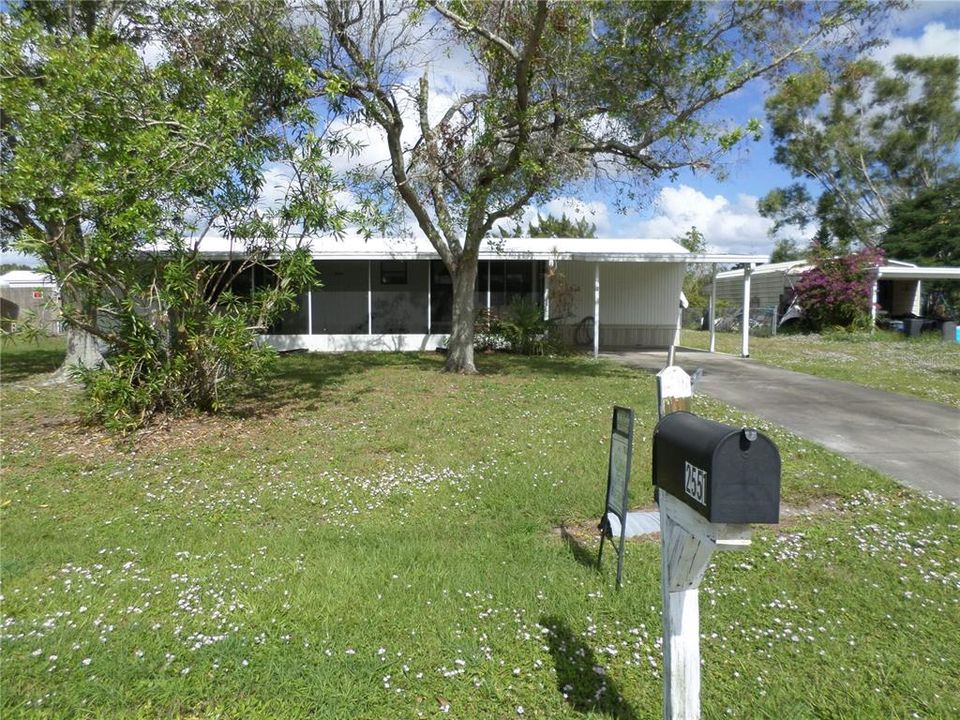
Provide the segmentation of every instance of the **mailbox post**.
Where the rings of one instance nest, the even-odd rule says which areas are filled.
[[[661,523],[664,679],[663,716],[666,720],[700,720],[699,584],[714,551],[742,549],[751,543],[750,523],[779,523],[780,457],[775,445],[767,438],[752,428],[737,429],[680,411],[663,416],[653,435],[653,482],[656,487]]]

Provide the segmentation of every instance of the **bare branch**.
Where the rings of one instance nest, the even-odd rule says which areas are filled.
[[[451,21],[460,30],[465,33],[474,34],[498,47],[505,52],[516,62],[521,62],[521,53],[506,39],[479,25],[471,23],[436,0],[428,0],[429,4],[439,13]]]

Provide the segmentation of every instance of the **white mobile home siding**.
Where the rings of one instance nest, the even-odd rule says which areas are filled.
[[[679,300],[685,269],[684,263],[626,263],[601,263],[600,268],[600,346],[623,346],[665,347],[671,343],[676,325]],[[585,318],[594,316],[594,295],[595,263],[564,261],[557,264],[569,284],[578,288],[571,309],[572,317],[562,319],[563,324],[572,329]]]
[[[787,271],[758,274],[752,274],[751,279],[751,307],[755,309],[764,309],[777,306],[784,289],[788,284]],[[743,303],[743,275],[741,270],[735,277],[723,277],[719,275],[716,279],[718,301],[725,301],[732,307],[741,307]]]

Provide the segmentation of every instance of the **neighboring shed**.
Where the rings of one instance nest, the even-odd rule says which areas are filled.
[[[750,306],[766,309],[775,308],[784,309],[784,302],[791,300],[793,284],[801,274],[812,267],[806,260],[800,260],[766,265],[753,269],[747,274],[741,269],[717,273],[715,285],[717,301],[725,300],[737,307],[741,307],[745,284],[749,289]],[[896,260],[888,260],[882,265],[877,267],[877,279],[873,287],[874,310],[874,320],[878,309],[891,317],[919,316],[921,311],[921,280],[960,279],[960,268],[945,267],[935,268],[922,267]]]
[[[4,331],[12,331],[30,315],[35,315],[43,329],[52,334],[58,334],[62,331],[58,303],[58,286],[50,275],[34,271],[22,270],[12,270],[0,276],[0,323]]]
[[[592,345],[595,354],[602,347],[668,347],[675,341],[679,298],[687,263],[760,263],[764,257],[726,254],[692,254],[674,241],[663,239],[624,239],[512,238],[486,240],[481,247],[475,307],[501,313],[515,298],[525,297],[541,306],[546,318],[555,318],[569,341]],[[277,348],[325,351],[368,350],[424,350],[436,348],[451,330],[452,282],[435,249],[426,240],[348,237],[342,240],[315,237],[309,244],[323,287],[302,294],[297,311],[289,313],[263,337]],[[244,249],[220,238],[205,238],[200,245],[202,255],[221,260],[241,257]],[[549,285],[558,283],[558,274],[569,291],[563,318],[550,300]],[[257,284],[255,275],[246,281],[248,286]]]

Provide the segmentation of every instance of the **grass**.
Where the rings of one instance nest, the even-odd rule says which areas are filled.
[[[953,406],[960,407],[960,344],[941,342],[939,334],[928,333],[916,338],[909,338],[899,333],[879,331],[872,333],[833,333],[821,335],[780,335],[772,337],[750,337],[750,357],[763,363],[831,379],[842,380]],[[741,339],[739,333],[716,333],[716,351],[740,355]],[[704,350],[709,347],[709,332],[684,329],[682,336],[683,345]]]
[[[0,651],[0,714],[5,718],[660,718],[659,544],[648,540],[629,543],[622,592],[614,591],[612,553],[597,573],[594,528],[602,502],[611,405],[629,404],[638,411],[632,491],[635,506],[649,505],[650,437],[655,421],[653,378],[604,361],[482,356],[480,377],[444,376],[432,355],[286,356],[271,387],[258,388],[227,417],[173,420],[122,442],[74,423],[70,393],[5,369],[30,365],[17,348],[4,348]],[[780,526],[758,528],[751,549],[716,556],[701,592],[704,718],[951,718],[960,715],[960,511],[907,493],[883,477],[773,427],[763,427],[782,449],[784,502],[793,510]],[[716,402],[697,399],[700,413],[736,424],[746,419]]]

